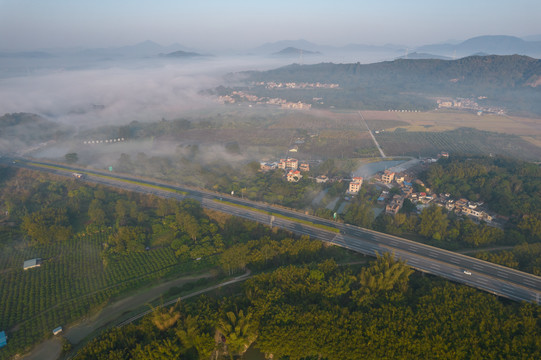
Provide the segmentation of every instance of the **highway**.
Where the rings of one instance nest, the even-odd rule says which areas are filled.
[[[1,158],[0,163],[7,165],[43,171],[63,176],[72,176],[72,172],[85,173],[85,178],[81,180],[128,190],[181,200],[187,198],[191,198],[201,202],[203,207],[223,212],[250,220],[288,230],[301,235],[305,235],[370,256],[390,252],[416,270],[435,275],[513,300],[541,304],[541,277],[526,273],[471,257],[386,234],[308,215],[289,209],[212,192],[206,190],[182,186],[173,186],[164,182],[102,172],[36,161],[27,161],[20,159]],[[305,222],[337,228],[339,232],[310,225]],[[271,216],[269,212],[289,217]],[[171,188],[171,192],[162,188]],[[161,186],[159,189],[150,186]],[[242,207],[233,204],[243,205]]]

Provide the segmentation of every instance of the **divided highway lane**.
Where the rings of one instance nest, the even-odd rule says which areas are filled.
[[[396,257],[404,260],[412,267],[418,270],[449,279],[453,281],[463,283],[482,290],[517,301],[524,301],[540,303],[540,292],[536,290],[513,283],[501,278],[497,278],[485,273],[472,271],[470,276],[464,273],[464,268],[448,262],[435,260],[421,255],[417,253],[391,247],[381,243],[359,242],[358,238],[340,234],[332,242],[340,246],[356,251],[371,255],[379,254],[392,251]]]
[[[181,200],[187,197],[198,200],[205,207],[269,225],[272,218],[266,211],[293,218],[340,229],[340,234],[279,217],[274,218],[272,225],[338,245],[365,254],[373,256],[377,253],[392,252],[398,257],[407,261],[413,268],[487,291],[494,294],[518,301],[525,301],[541,304],[541,277],[519,271],[463,255],[393,236],[304,214],[300,212],[203,190],[181,186],[173,186],[153,180],[145,180],[84,169],[87,176],[85,180],[110,186]],[[2,158],[0,162],[14,166],[30,168],[66,176],[81,170],[64,166],[63,169],[33,166],[22,161],[15,163],[10,159]],[[167,186],[186,193],[182,194],[117,180],[111,178],[133,180],[157,186]],[[229,202],[260,210],[256,211],[227,204]],[[53,165],[44,162],[40,162],[45,165]]]
[[[487,275],[535,289],[541,292],[541,278],[537,276],[474,258],[464,255],[422,244],[393,236],[351,226],[345,224],[345,232],[352,235],[369,239],[396,249],[405,250],[412,253],[416,253],[425,257],[451,264],[473,273],[483,273]]]

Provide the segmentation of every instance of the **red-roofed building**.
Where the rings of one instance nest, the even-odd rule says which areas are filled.
[[[290,182],[297,182],[303,177],[299,170],[290,170],[287,175],[287,181]]]

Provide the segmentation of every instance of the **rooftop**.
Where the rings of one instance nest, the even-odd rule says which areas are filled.
[[[0,334],[0,347],[6,346],[7,344],[7,335],[6,337],[5,331],[1,331]]]
[[[36,259],[25,260],[23,265],[23,269],[28,269],[41,266],[41,258],[34,258]]]

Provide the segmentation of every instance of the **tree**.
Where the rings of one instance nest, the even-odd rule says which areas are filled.
[[[246,244],[240,244],[231,247],[224,251],[220,256],[219,262],[223,270],[227,272],[229,276],[230,275],[240,269],[245,269],[248,259],[249,249]]]
[[[68,218],[66,209],[45,208],[24,217],[21,227],[32,240],[41,244],[47,244],[55,240],[65,241],[71,236],[72,229]]]
[[[161,307],[153,309],[152,316],[152,322],[159,330],[164,331],[172,327],[177,321],[181,316],[179,309],[179,301],[173,306],[168,309]]]
[[[172,360],[181,359],[181,350],[177,343],[168,338],[163,340],[157,340],[153,341],[149,344],[143,347],[139,345],[133,352],[133,359],[140,360]]]
[[[394,259],[392,254],[386,252],[383,256],[378,256],[376,261],[372,266],[362,269],[361,273],[357,276],[358,282],[361,286],[360,289],[353,292],[352,296],[357,303],[365,305],[371,303],[381,292],[388,292],[394,289],[403,292],[407,291],[409,276],[413,273],[413,269],[407,266],[404,261]]]
[[[116,233],[109,236],[109,244],[112,245],[112,250],[119,253],[140,252],[144,251],[145,247],[145,243],[147,239],[147,235],[145,231],[140,227],[123,226],[118,228],[118,230]]]
[[[353,203],[349,206],[347,211],[344,215],[344,220],[348,223],[360,226],[366,228],[371,228],[374,221],[374,213],[371,204],[365,200],[360,200]]]
[[[103,210],[103,206],[100,200],[96,199],[93,199],[90,204],[89,207],[88,212],[89,220],[93,223],[97,225],[103,225],[106,223],[106,219],[107,219],[105,211]]]
[[[446,231],[448,224],[448,220],[447,215],[443,212],[442,207],[432,205],[422,211],[419,217],[420,218],[419,229],[419,234],[437,240],[441,240],[445,237]]]
[[[246,315],[242,309],[235,313],[231,311],[227,312],[219,321],[218,326],[218,330],[225,338],[225,343],[227,350],[232,358],[232,355],[243,354],[256,339],[257,337],[257,325],[252,317],[252,313],[246,313]]]
[[[519,229],[525,232],[529,238],[529,243],[541,239],[541,217],[540,213],[535,215],[523,216],[523,217],[518,225]]]
[[[78,160],[78,154],[76,153],[67,153],[65,156],[65,158],[66,162],[71,164],[77,162]]]
[[[176,332],[177,337],[179,338],[186,349],[195,348],[197,351],[200,359],[209,359],[209,358],[213,351],[215,346],[214,338],[212,334],[202,329],[202,320],[199,315],[191,316],[193,315],[187,315],[183,320],[179,322]]]
[[[199,235],[200,229],[199,224],[196,218],[185,211],[183,211],[176,214],[176,219],[182,231],[189,235],[193,242],[196,242]]]

